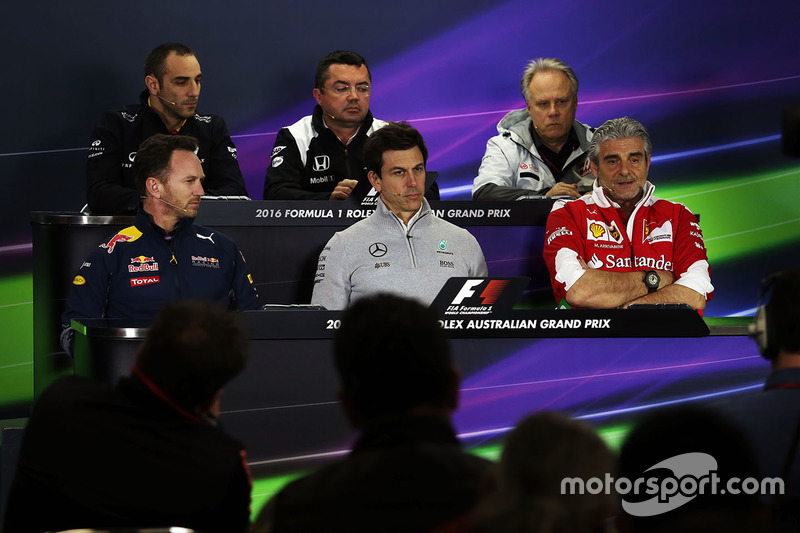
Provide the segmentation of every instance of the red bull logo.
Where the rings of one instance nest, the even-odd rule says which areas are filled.
[[[124,234],[118,233],[111,238],[108,242],[100,245],[101,248],[106,248],[109,254],[113,253],[114,248],[117,243],[130,241],[133,237]]]
[[[131,263],[128,267],[129,272],[133,273],[138,272],[147,272],[158,271],[159,267],[157,263],[154,258],[141,255],[140,256],[131,258]]]
[[[142,234],[135,226],[131,226],[122,230],[115,235],[106,243],[101,244],[100,247],[107,249],[108,253],[111,254],[118,243],[133,241],[139,238]]]

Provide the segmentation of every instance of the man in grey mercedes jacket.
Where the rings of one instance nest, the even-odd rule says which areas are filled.
[[[521,88],[527,104],[527,109],[511,111],[497,125],[498,134],[489,140],[473,188],[473,200],[515,200],[533,196],[568,196],[576,198],[591,190],[593,179],[586,154],[593,132],[592,128],[575,120],[577,104],[578,80],[571,68],[556,58],[540,58],[530,62],[522,75]]]
[[[449,277],[472,276],[487,277],[487,269],[483,253],[477,241],[469,232],[437,217],[424,197],[427,149],[419,132],[406,123],[390,123],[370,135],[364,149],[364,158],[368,171],[368,179],[380,196],[373,214],[332,237],[320,254],[311,303],[332,310],[345,309],[352,302],[367,295],[384,292],[416,299],[426,305],[430,304]]]

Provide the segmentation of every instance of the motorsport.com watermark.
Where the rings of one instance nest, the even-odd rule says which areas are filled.
[[[653,516],[671,511],[689,502],[699,495],[745,494],[749,495],[760,494],[767,495],[784,494],[784,481],[779,478],[765,478],[760,481],[754,478],[741,479],[733,476],[725,482],[717,475],[717,460],[712,456],[698,451],[674,456],[650,467],[645,472],[660,469],[669,469],[673,474],[669,476],[640,477],[632,481],[624,477],[615,479],[607,472],[604,479],[593,477],[586,480],[579,478],[563,478],[561,484],[561,494],[619,494],[622,498],[622,507],[630,515],[641,517]],[[643,495],[654,496],[644,501],[625,501],[628,495],[635,496],[637,500]]]

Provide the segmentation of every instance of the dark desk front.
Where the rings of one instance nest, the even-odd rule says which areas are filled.
[[[768,371],[752,340],[744,335],[743,328],[715,327],[710,336],[702,320],[694,311],[656,310],[563,311],[534,310],[514,311],[504,316],[458,317],[462,325],[443,323],[451,340],[455,362],[462,374],[461,400],[453,421],[466,446],[475,446],[503,436],[524,414],[540,409],[561,410],[577,416],[601,421],[627,417],[652,407],[759,387]],[[339,312],[307,311],[264,311],[243,313],[251,338],[251,357],[244,372],[227,386],[222,401],[222,421],[227,430],[245,443],[254,473],[263,475],[298,471],[347,452],[354,436],[339,409],[335,393],[338,383],[332,362],[331,339],[339,323]],[[146,330],[89,320],[76,339],[76,373],[109,382],[127,373]]]
[[[318,255],[332,235],[371,213],[371,209],[349,206],[340,202],[209,201],[202,204],[196,222],[227,234],[236,241],[244,253],[263,303],[306,303],[310,301]],[[116,231],[134,223],[132,216],[89,216],[73,213],[35,212],[31,214],[33,237],[34,356],[34,397],[38,395],[55,377],[71,370],[72,362],[61,350],[58,340],[60,332],[60,318],[71,281],[81,264],[97,245]],[[549,279],[541,253],[546,219],[552,204],[548,199],[522,202],[432,202],[432,207],[439,216],[469,230],[482,245],[491,276],[529,276],[533,279],[526,297],[530,302],[553,302]]]

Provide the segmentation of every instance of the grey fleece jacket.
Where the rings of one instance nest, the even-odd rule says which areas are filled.
[[[380,292],[385,292],[416,299],[426,305],[430,304],[448,279],[452,277],[483,277],[488,275],[484,255],[477,241],[469,232],[435,216],[427,200],[423,199],[423,204],[407,226],[379,200],[373,214],[333,236],[320,254],[311,303],[332,310],[342,310],[359,298]]]

